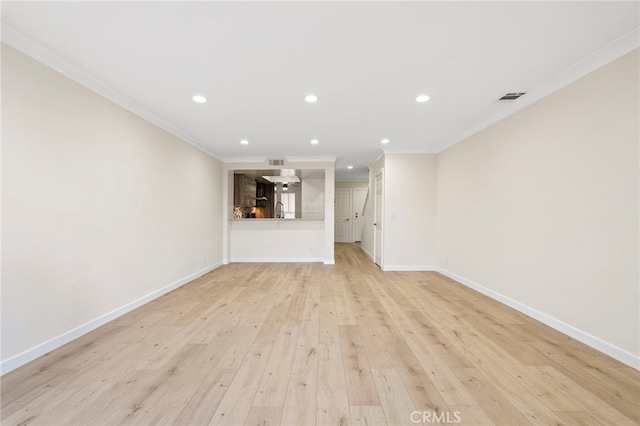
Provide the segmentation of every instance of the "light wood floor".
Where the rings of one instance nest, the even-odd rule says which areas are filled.
[[[384,272],[370,263],[356,245],[336,245],[336,265],[306,264],[232,264],[218,269],[193,282],[122,317],[2,378],[2,425],[78,425],[161,424],[204,425],[208,424],[359,425],[450,424],[459,420],[463,424],[623,425],[640,423],[640,373],[529,318],[434,272]]]

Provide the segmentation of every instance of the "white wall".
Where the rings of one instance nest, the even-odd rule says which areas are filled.
[[[438,161],[437,239],[438,265],[461,279],[484,287],[487,291],[528,309],[539,318],[600,349],[637,366],[640,352],[639,235],[639,58],[636,50],[439,154]]]
[[[394,270],[435,270],[436,185],[437,169],[437,156],[432,154],[385,154],[385,168],[384,251],[383,269],[387,271]]]
[[[324,220],[325,188],[325,179],[313,178],[304,178],[304,171],[301,186],[301,193],[302,204],[301,208],[302,212],[301,218],[311,220]]]
[[[132,307],[144,297],[157,295],[169,286],[178,285],[220,264],[222,260],[222,166],[219,161],[9,47],[2,45],[2,362],[5,371],[31,359]]]
[[[284,220],[251,219],[231,221],[230,226],[231,243],[230,248],[230,262],[324,262],[325,241],[324,226],[323,221],[311,221],[292,219]]]
[[[362,249],[372,258],[374,254],[374,228],[373,224],[375,205],[375,175],[384,168],[384,214],[382,222],[383,232],[383,254],[382,269],[386,271],[419,270],[436,270],[436,241],[435,237],[436,211],[437,154],[385,154],[370,167],[369,198],[364,218],[364,226],[361,245]]]

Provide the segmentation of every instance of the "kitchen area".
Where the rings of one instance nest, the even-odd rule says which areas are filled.
[[[228,262],[322,262],[326,264],[333,264],[333,205],[335,179],[334,161],[325,163],[311,162],[299,164],[290,163],[283,167],[254,167],[258,164],[229,164],[226,175],[228,208],[225,209],[228,225],[226,232],[227,244],[225,257]]]
[[[233,219],[301,219],[320,220],[324,219],[324,170],[277,169],[275,170],[235,170],[233,177]]]

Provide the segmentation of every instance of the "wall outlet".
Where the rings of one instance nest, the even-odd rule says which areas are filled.
[[[206,259],[206,256],[203,255],[202,258],[202,263],[205,263]]]

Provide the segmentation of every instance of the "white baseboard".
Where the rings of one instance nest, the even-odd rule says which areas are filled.
[[[435,269],[440,273],[493,299],[498,301],[563,333],[633,368],[640,371],[640,357],[624,350],[616,346],[590,334],[574,327],[546,314],[469,280],[455,274],[440,267]]]
[[[381,269],[386,272],[391,271],[436,271],[436,267],[427,265],[384,265]]]
[[[312,262],[326,263],[326,260],[323,258],[299,258],[294,258],[231,258],[229,263],[314,263]]]
[[[335,259],[325,259],[324,262],[325,265],[335,265]]]
[[[173,283],[101,316],[78,327],[12,357],[0,362],[0,375],[7,373],[80,337],[117,318],[191,281],[221,266],[223,262],[218,262]]]
[[[374,259],[374,258],[372,254],[370,253],[361,245],[360,247],[361,249],[373,263]]]

